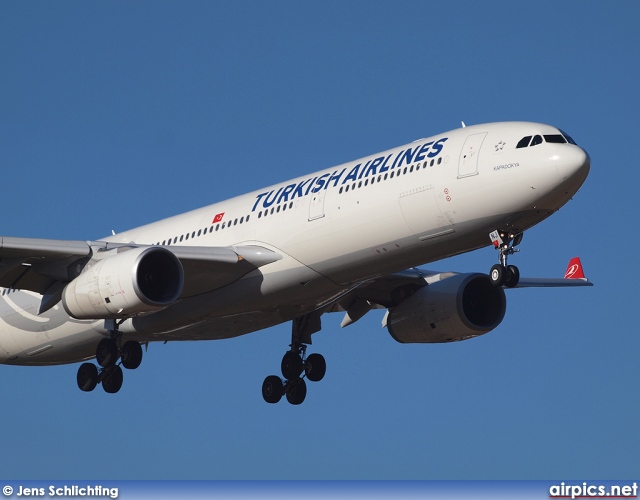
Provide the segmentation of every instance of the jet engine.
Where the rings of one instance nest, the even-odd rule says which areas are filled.
[[[392,338],[401,343],[439,343],[463,340],[487,333],[499,325],[503,319],[506,309],[506,298],[502,288],[494,286],[487,275],[476,273],[470,274],[458,274],[421,288],[397,306],[389,309],[387,320],[387,326]]]
[[[182,292],[184,279],[183,268],[178,258],[170,251],[161,247],[127,248],[117,248],[115,254],[92,263],[77,277],[64,288],[62,295],[62,303],[65,310],[69,315],[77,319],[108,319],[128,317],[160,310],[175,302]]]

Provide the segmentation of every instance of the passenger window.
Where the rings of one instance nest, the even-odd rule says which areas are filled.
[[[527,136],[523,138],[517,143],[517,144],[516,148],[524,148],[528,147],[530,141],[532,136]]]

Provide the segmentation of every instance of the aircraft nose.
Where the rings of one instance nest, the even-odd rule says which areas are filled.
[[[572,145],[562,145],[565,147],[557,147],[556,164],[558,172],[563,183],[569,183],[575,186],[576,191],[586,179],[590,170],[590,158],[587,152],[578,146]]]

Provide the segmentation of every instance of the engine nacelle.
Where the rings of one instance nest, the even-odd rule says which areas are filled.
[[[423,287],[405,300],[398,306],[390,309],[387,319],[387,326],[392,338],[401,343],[439,343],[463,340],[481,335],[490,331],[500,324],[506,311],[506,298],[502,287],[494,286],[487,275],[476,273],[471,274],[459,274]]]
[[[121,249],[119,253],[97,261],[66,286],[62,295],[62,304],[67,313],[77,319],[103,319],[128,317],[143,313],[157,311],[163,309],[175,301],[182,292],[184,280],[183,268],[178,258],[168,250],[160,247]]]

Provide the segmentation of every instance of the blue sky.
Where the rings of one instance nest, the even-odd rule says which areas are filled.
[[[474,340],[446,345],[398,345],[380,325],[380,311],[341,331],[339,315],[326,316],[312,348],[327,358],[327,377],[311,387],[302,406],[264,404],[259,391],[264,376],[276,373],[291,336],[288,324],[228,341],[151,345],[139,371],[127,373],[124,388],[115,397],[98,390],[86,395],[75,387],[76,365],[40,368],[0,366],[2,448],[0,476],[10,479],[511,479],[632,478],[640,468],[639,338],[637,324],[637,145],[639,129],[640,43],[638,2],[471,2],[64,2],[3,2],[0,6],[0,157],[2,188],[0,235],[66,239],[95,239],[294,177],[467,124],[506,120],[540,121],[561,127],[592,155],[592,173],[573,201],[524,236],[521,252],[512,259],[525,276],[561,276],[570,257],[579,254],[594,288],[573,290],[510,290],[506,319],[495,331]],[[490,248],[426,266],[446,270],[487,271],[497,258]]]

